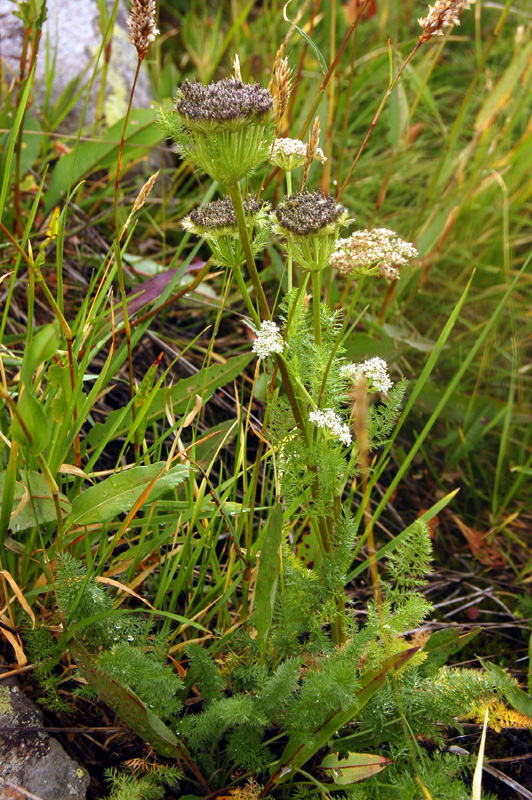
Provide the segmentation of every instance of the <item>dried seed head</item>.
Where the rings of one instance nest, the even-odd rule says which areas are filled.
[[[348,222],[348,215],[346,209],[334,199],[332,195],[318,191],[311,193],[306,190],[289,196],[275,210],[272,221],[274,231],[288,240],[287,246],[292,256],[304,270],[311,272],[319,272],[327,267],[340,227]]]
[[[198,82],[185,80],[179,89],[176,105],[177,112],[183,119],[185,126],[191,129],[195,128],[209,132],[209,123],[214,123],[210,130],[226,126],[234,130],[250,122],[265,122],[271,114],[273,103],[270,93],[258,84],[246,84],[236,80],[224,80],[205,85]]]
[[[159,109],[158,120],[165,133],[175,141],[177,150],[186,161],[202,170],[225,187],[235,184],[255,169],[268,158],[275,133],[273,114],[273,100],[269,92],[261,88],[259,84],[245,84],[235,78],[204,85],[186,80],[178,90],[175,111],[170,112],[163,108]]]
[[[146,182],[141,189],[135,201],[132,209],[124,226],[124,230],[128,227],[130,222],[134,215],[144,204],[151,191],[156,180],[159,174],[157,170]]]
[[[225,198],[207,204],[200,208],[195,209],[186,217],[182,221],[183,228],[205,239],[213,253],[214,263],[227,268],[237,268],[243,265],[246,259],[241,240],[231,199]],[[253,198],[244,201],[244,208],[253,254],[258,255],[264,248],[270,232],[269,217],[268,213],[270,205],[262,201]]]
[[[305,163],[308,153],[309,145],[298,139],[284,138],[279,138],[274,141],[271,156],[271,162],[285,171],[289,172]],[[317,160],[323,163],[327,160],[321,148],[317,147],[313,157]]]
[[[421,41],[426,41],[435,35],[443,35],[444,28],[460,24],[460,16],[464,10],[469,9],[476,0],[436,0],[435,6],[429,6],[429,12],[427,16],[418,20],[423,30],[421,37]]]
[[[288,237],[292,236],[305,237],[316,235],[326,235],[334,232],[347,221],[347,211],[341,204],[337,203],[332,195],[323,193],[319,190],[312,193],[306,190],[289,196],[275,209],[275,215],[277,219],[279,232]]]
[[[199,208],[194,209],[182,222],[183,227],[198,235],[205,236],[214,235],[232,230],[237,234],[237,222],[231,198],[223,198],[209,203]],[[253,198],[244,202],[244,210],[248,219],[255,221],[259,215],[264,216],[268,206],[262,201]]]
[[[341,275],[353,277],[378,274],[383,277],[393,280],[400,278],[400,268],[408,263],[409,259],[416,257],[418,253],[413,245],[399,238],[394,231],[383,228],[378,229],[357,231],[347,238],[339,239],[336,243],[336,247],[330,259],[330,266],[336,268]]]
[[[311,164],[318,149],[320,133],[320,127],[319,118],[316,117],[312,128],[309,134],[309,139],[306,157],[304,166],[304,170],[302,182],[302,189],[303,189],[307,181]]]
[[[292,71],[288,64],[288,57],[280,60],[275,70],[275,117],[277,130],[280,129],[283,117],[287,109],[292,87]]]
[[[129,40],[135,46],[139,59],[143,60],[151,43],[154,41],[159,32],[156,26],[156,0],[132,0],[131,11],[126,23],[130,34]]]

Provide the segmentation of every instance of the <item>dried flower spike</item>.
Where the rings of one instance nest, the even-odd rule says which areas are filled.
[[[150,44],[152,44],[159,32],[156,26],[156,0],[132,0],[131,11],[126,23],[130,34],[129,40],[136,48],[139,60],[144,60]]]
[[[284,348],[284,341],[275,322],[267,320],[262,323],[252,346],[252,351],[256,354],[259,359],[263,359],[275,353],[282,353]]]
[[[292,87],[292,71],[288,64],[288,59],[286,58],[280,60],[275,70],[275,87],[276,91],[275,102],[275,117],[277,130],[280,129],[283,117],[287,109]]]
[[[201,169],[222,185],[236,184],[269,156],[274,135],[273,102],[270,93],[258,84],[246,84],[236,79],[228,79],[205,85],[187,80],[182,84],[177,94],[175,113],[160,109],[159,122],[169,136],[173,138],[182,157]]]
[[[309,139],[306,157],[304,165],[304,170],[301,189],[304,189],[307,181],[312,162],[319,148],[320,126],[319,117],[316,117],[312,128],[309,134]]]
[[[141,189],[135,201],[132,209],[128,217],[123,229],[124,230],[128,227],[134,215],[144,204],[152,189],[159,174],[159,170],[148,179]]]
[[[363,275],[379,275],[394,281],[400,277],[400,268],[408,263],[409,259],[416,257],[418,253],[413,245],[399,238],[394,231],[383,228],[378,228],[373,230],[364,230],[353,233],[350,237],[339,239],[330,259],[330,266],[335,267],[342,276],[359,277]]]
[[[436,0],[435,6],[429,6],[429,12],[427,16],[418,20],[423,30],[421,37],[422,42],[426,41],[435,35],[443,35],[444,28],[460,24],[460,16],[464,10],[469,9],[476,0]]]

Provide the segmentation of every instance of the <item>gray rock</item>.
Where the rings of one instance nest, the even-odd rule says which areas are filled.
[[[80,80],[79,88],[89,83],[102,39],[99,23],[99,14],[96,0],[47,0],[47,20],[43,27],[35,78],[35,101],[42,107],[46,102],[46,54],[48,49],[50,63],[55,59],[51,94],[48,103],[48,107],[53,107],[72,81]],[[126,21],[130,7],[120,2],[112,39],[111,56],[107,74],[103,107],[103,117],[106,124],[111,125],[123,117],[126,111],[137,62],[137,52],[129,41]],[[9,0],[0,0],[0,51],[4,77],[18,77],[20,56],[23,37],[22,21],[13,15],[17,5]],[[97,76],[93,84],[84,122],[87,126],[94,124],[102,77],[103,53],[99,62]],[[134,107],[148,107],[152,99],[150,84],[143,64],[136,88],[133,103]],[[77,129],[87,93],[83,92],[73,109],[61,124],[59,129],[69,132]],[[108,0],[109,9],[113,8],[113,0]]]
[[[84,800],[89,782],[89,774],[67,755],[59,743],[42,731],[31,730],[43,726],[43,716],[40,710],[20,692],[14,681],[0,681],[0,800],[25,800],[29,797],[36,797],[40,800]]]

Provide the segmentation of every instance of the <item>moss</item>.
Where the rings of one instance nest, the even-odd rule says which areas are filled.
[[[4,686],[0,685],[0,716],[13,716],[14,712],[11,703],[10,690],[8,686]]]

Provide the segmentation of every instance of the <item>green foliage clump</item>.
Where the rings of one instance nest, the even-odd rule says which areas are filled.
[[[64,680],[60,666],[60,659],[61,653],[57,643],[48,627],[37,620],[33,629],[28,622],[24,624],[24,639],[27,656],[34,666],[33,672],[40,686],[44,691],[44,695],[37,699],[39,703],[52,710],[58,712],[70,713],[72,710],[70,706],[61,696],[59,692],[59,686]]]
[[[153,713],[164,719],[177,715],[182,707],[182,701],[175,696],[183,688],[183,683],[180,677],[167,665],[163,663],[151,652],[146,648],[136,647],[125,640],[114,645],[108,650],[102,652],[97,661],[100,670],[109,677],[115,680],[121,685],[133,691]]]
[[[120,771],[115,768],[105,769],[105,778],[111,789],[111,793],[107,796],[107,800],[162,800],[165,796],[165,785],[174,785],[181,779],[181,772],[176,766],[160,766],[149,770],[146,774],[142,775],[133,774],[129,771]]]

